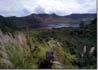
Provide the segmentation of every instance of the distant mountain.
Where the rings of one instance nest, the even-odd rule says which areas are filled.
[[[23,17],[13,17],[15,16],[11,17],[6,17],[0,16],[0,28],[2,28],[2,26],[8,28],[15,26],[17,28],[27,28],[25,27],[34,28],[51,28],[49,27],[53,28],[66,27],[78,27],[81,22],[86,23],[84,24],[88,24],[98,15],[94,14],[73,14],[66,16],[58,16],[54,14],[31,14],[31,15]]]
[[[91,17],[91,18],[96,16],[96,14],[90,14],[86,13],[88,14],[72,14],[65,17],[70,18],[77,19],[82,18],[86,18]]]

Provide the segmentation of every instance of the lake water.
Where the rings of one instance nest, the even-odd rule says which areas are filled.
[[[48,24],[48,27],[49,29],[56,28],[69,27],[79,27],[79,24],[72,24],[74,25],[70,24],[58,23],[56,24]]]

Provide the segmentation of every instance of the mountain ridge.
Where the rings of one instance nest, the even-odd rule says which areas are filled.
[[[0,16],[0,22],[1,20],[0,24],[6,23],[6,25],[10,24],[8,25],[13,25],[13,24],[19,27],[23,27],[23,28],[27,27],[32,28],[50,28],[48,27],[56,28],[54,27],[58,28],[55,26],[62,27],[62,26],[69,27],[73,27],[77,26],[75,27],[79,26],[80,23],[83,22],[87,24],[91,22],[97,15],[95,14],[73,14],[65,16],[58,16],[55,14],[31,14],[31,15],[23,17],[14,17],[16,16],[6,17]]]

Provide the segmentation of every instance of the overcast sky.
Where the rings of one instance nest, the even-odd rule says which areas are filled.
[[[0,15],[7,16],[16,16],[18,17],[25,16],[29,15],[33,13],[45,13],[49,14],[54,13],[61,16],[68,15],[74,13],[95,13],[96,11],[96,0],[0,0]]]

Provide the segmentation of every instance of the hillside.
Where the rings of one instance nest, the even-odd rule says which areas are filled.
[[[97,35],[96,37],[97,29],[97,22],[95,18],[93,21],[84,27],[83,25],[78,28],[71,28],[73,27],[67,28],[61,28],[57,29],[55,28],[47,30],[47,29],[42,30],[40,29],[33,29],[26,31],[27,30],[22,31],[20,29],[17,33],[17,31],[15,31],[15,28],[13,29],[14,33],[11,33],[7,31],[7,33],[2,33],[4,32],[0,31],[0,68],[7,69],[9,68],[14,69],[50,69],[86,69],[96,69],[97,67]],[[5,24],[6,25],[1,25],[6,27],[1,27],[3,28],[7,28],[4,30],[8,29],[6,26],[10,26]],[[6,22],[1,22],[4,23]]]
[[[0,16],[0,25],[2,28],[2,25],[6,25],[4,27],[6,26],[8,28],[11,26],[15,26],[16,28],[14,29],[19,28],[27,28],[25,27],[34,28],[49,28],[47,29],[51,28],[55,28],[66,27],[79,27],[79,24],[82,22],[86,24],[89,24],[96,16],[96,14],[73,14],[66,16],[58,16],[54,14],[49,14],[51,15],[45,14],[31,14],[31,15],[23,17],[13,17],[15,16],[11,17],[6,17]]]

